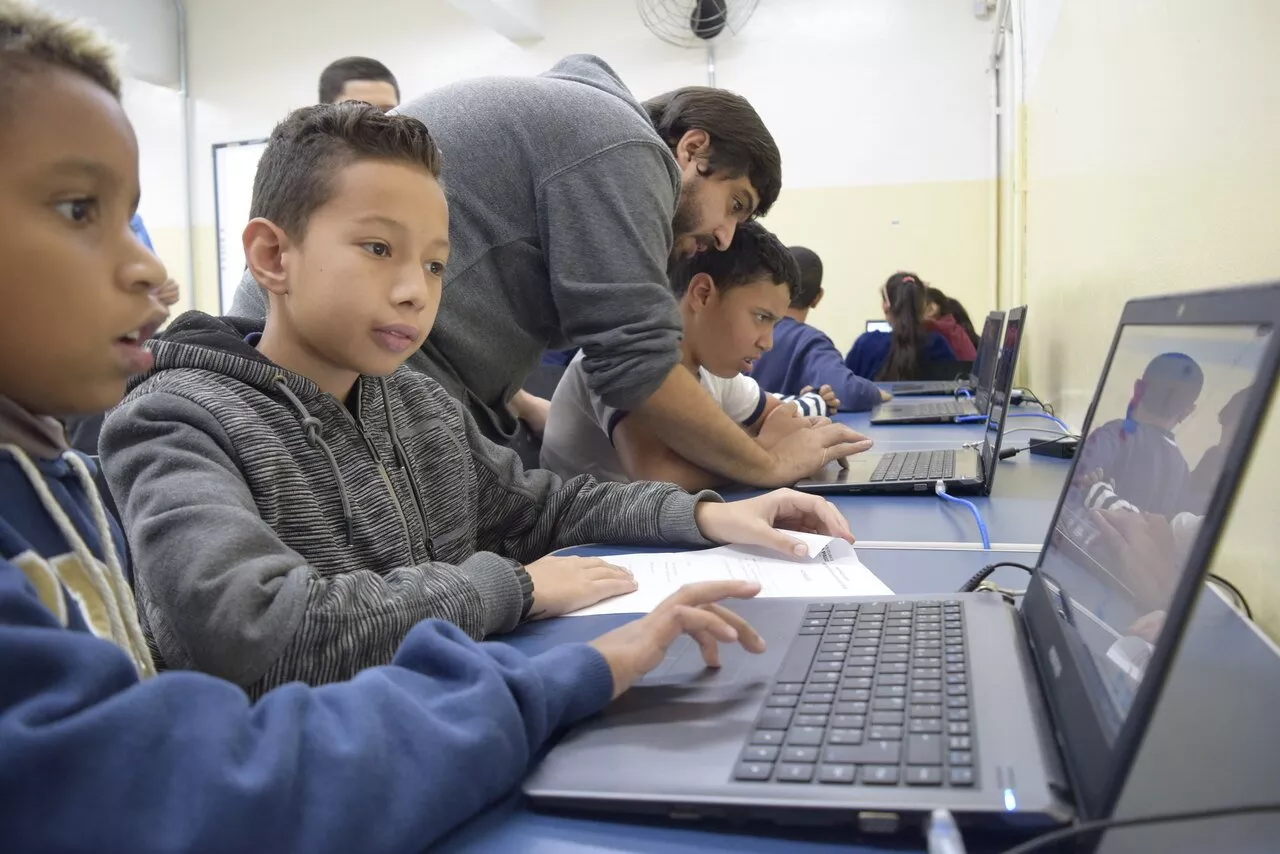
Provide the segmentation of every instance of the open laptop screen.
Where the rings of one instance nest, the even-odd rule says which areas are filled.
[[[1224,461],[1264,362],[1271,329],[1257,326],[1134,326],[1122,329],[1074,470],[1040,565],[1042,579],[1071,606],[1071,625],[1095,672],[1084,683],[1090,687],[1106,739],[1113,743],[1122,728],[1164,628],[1165,617],[1189,567],[1190,553],[1219,481],[1224,477]]]
[[[972,372],[972,381],[979,397],[978,404],[979,412],[985,412],[987,402],[980,399],[985,394],[989,394],[996,371],[1000,349],[1000,336],[1004,320],[1004,311],[992,311],[985,321]]]
[[[986,434],[982,450],[985,483],[989,489],[994,480],[995,469],[998,464],[1002,435],[1007,415],[1017,361],[1023,335],[1026,306],[1018,306],[1009,311],[1000,348],[995,370],[994,384],[991,390],[990,408],[987,413]]]

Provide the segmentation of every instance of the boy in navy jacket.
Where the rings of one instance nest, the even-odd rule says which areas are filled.
[[[806,322],[809,312],[818,305],[824,294],[822,287],[823,267],[819,255],[804,247],[789,247],[800,271],[800,282],[786,314],[774,328],[772,349],[761,356],[754,364],[751,375],[766,391],[784,395],[799,395],[811,389],[818,389],[830,404],[834,401],[844,411],[866,411],[890,397],[868,380],[853,373],[845,364],[841,355],[829,337]]]

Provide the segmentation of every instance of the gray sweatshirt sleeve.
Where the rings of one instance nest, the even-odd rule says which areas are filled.
[[[135,582],[149,628],[169,666],[198,669],[237,683],[256,696],[271,687],[298,679],[316,685],[349,678],[365,667],[388,663],[408,631],[423,618],[444,618],[476,638],[517,624],[522,602],[515,562],[490,553],[478,553],[460,565],[430,563],[377,573],[361,569],[324,576],[282,541],[260,516],[225,432],[209,411],[178,395],[154,391],[125,404],[109,416],[102,432],[103,467],[120,508],[133,555]]]
[[[475,467],[479,488],[478,548],[504,554],[526,565],[560,548],[595,543],[638,545],[673,545],[702,547],[715,545],[700,534],[693,512],[700,501],[723,501],[715,492],[704,491],[692,496],[673,484],[649,482],[603,483],[584,475],[565,481],[543,469],[525,470],[516,452],[487,440],[479,431],[472,417],[459,407],[465,425],[466,439]]]
[[[246,268],[234,296],[232,305],[226,315],[256,319],[265,319],[267,312],[267,302],[265,293],[252,275],[250,271]]]
[[[676,303],[670,291],[666,271],[673,238],[672,227],[678,182],[670,156],[657,144],[637,141],[615,146],[558,173],[541,183],[537,190],[539,228],[554,301],[564,335],[584,352],[583,366],[590,389],[615,409],[635,409],[657,389],[678,361],[681,325]]]

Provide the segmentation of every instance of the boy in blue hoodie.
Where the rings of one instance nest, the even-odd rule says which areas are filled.
[[[148,369],[151,359],[140,343],[164,312],[153,295],[166,279],[164,269],[127,227],[138,198],[137,144],[119,101],[119,83],[106,48],[89,32],[12,0],[0,0],[0,220],[0,423],[0,838],[11,851],[418,852],[499,797],[524,774],[529,760],[552,732],[598,710],[659,662],[681,632],[695,635],[710,666],[717,664],[716,640],[761,651],[762,641],[740,618],[714,604],[720,598],[753,596],[759,587],[743,581],[690,585],[646,616],[587,644],[569,644],[531,659],[501,644],[476,644],[449,623],[428,621],[410,631],[391,664],[366,670],[351,681],[314,689],[295,683],[267,693],[254,704],[232,683],[190,671],[156,675],[125,578],[123,541],[97,496],[88,461],[67,449],[55,416],[91,413],[116,403],[130,374]],[[48,335],[48,318],[57,316],[60,334]],[[796,513],[796,526],[824,524]]]
[[[786,314],[776,325],[773,335],[773,348],[761,355],[752,368],[751,377],[768,392],[784,395],[802,395],[817,388],[830,407],[833,402],[844,411],[867,411],[891,396],[876,387],[872,382],[855,374],[846,366],[840,353],[827,335],[806,323],[809,312],[817,306],[825,294],[822,287],[823,269],[820,257],[808,248],[797,246],[789,249],[799,269],[799,282]]]

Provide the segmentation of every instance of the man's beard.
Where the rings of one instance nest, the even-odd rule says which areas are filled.
[[[709,235],[696,235],[699,224],[699,193],[695,184],[685,184],[682,189],[672,225],[673,239],[677,244],[683,238],[692,236],[696,238],[698,247],[703,250],[715,248],[714,238]],[[680,258],[672,258],[673,261],[683,260]]]

